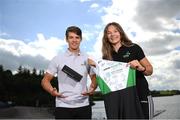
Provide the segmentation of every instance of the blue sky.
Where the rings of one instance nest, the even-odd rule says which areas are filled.
[[[67,45],[64,39],[64,34],[67,27],[71,25],[79,26],[83,32],[83,40],[81,44],[81,49],[92,56],[99,57],[101,56],[101,41],[103,29],[107,23],[114,21],[120,23],[130,39],[142,47],[147,57],[154,67],[154,72],[152,76],[147,77],[151,89],[180,89],[180,81],[178,75],[180,72],[180,9],[180,0],[0,0],[0,64],[3,64],[4,68],[14,71],[21,65],[30,69],[34,68],[39,69],[46,69],[49,62],[57,53],[66,50]]]
[[[80,1],[76,0],[37,0],[4,0],[0,0],[1,4],[0,5],[2,17],[1,21],[2,23],[1,30],[6,31],[11,36],[4,36],[4,38],[9,38],[20,39],[25,40],[30,39],[32,40],[36,38],[36,34],[38,33],[42,33],[46,35],[46,37],[56,36],[59,37],[64,37],[64,32],[67,26],[72,25],[77,25],[81,27],[82,29],[84,24],[93,25],[101,22],[100,19],[100,15],[94,10],[90,10],[89,6],[93,3],[91,2],[87,2],[81,3]],[[102,1],[101,0],[101,5],[106,5],[110,3],[106,0]]]

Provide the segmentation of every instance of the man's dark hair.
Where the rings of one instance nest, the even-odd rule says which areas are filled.
[[[67,28],[65,35],[66,35],[66,40],[68,37],[68,33],[71,32],[72,32],[78,35],[78,37],[79,35],[82,40],[82,32],[80,28],[76,26],[71,26]]]

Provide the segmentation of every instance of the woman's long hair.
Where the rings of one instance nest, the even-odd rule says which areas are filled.
[[[112,60],[112,53],[114,50],[113,46],[111,44],[108,39],[107,34],[108,27],[112,25],[112,26],[116,27],[116,28],[119,32],[121,36],[121,44],[128,47],[132,45],[132,41],[129,39],[120,25],[121,24],[119,24],[115,22],[110,22],[112,23],[107,24],[104,30],[104,34],[102,40],[102,55],[103,59]]]

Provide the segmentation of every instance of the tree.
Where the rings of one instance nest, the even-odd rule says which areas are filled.
[[[18,73],[21,74],[22,72],[22,66],[20,65],[18,69]]]
[[[36,75],[37,72],[35,68],[33,68],[32,72],[33,70],[32,74],[35,75]]]
[[[3,72],[3,67],[4,66],[0,65],[0,73]]]

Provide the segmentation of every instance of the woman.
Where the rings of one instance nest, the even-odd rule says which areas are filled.
[[[148,105],[153,102],[151,98],[151,102],[148,101],[149,91],[148,84],[146,78],[143,76],[147,75],[145,76],[151,75],[153,71],[153,67],[145,56],[145,55],[141,47],[136,44],[132,43],[132,42],[127,36],[122,28],[118,23],[114,22],[111,23],[107,24],[104,30],[103,38],[102,39],[102,51],[103,59],[122,62],[130,63],[130,67],[136,69],[136,86],[131,87],[121,90],[109,93],[104,95],[104,101],[106,113],[108,119],[123,119],[128,118],[126,119],[134,118],[132,119],[144,118],[146,119],[151,118],[152,115],[149,115],[150,111]]]

